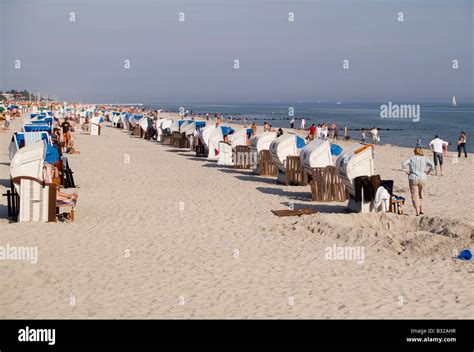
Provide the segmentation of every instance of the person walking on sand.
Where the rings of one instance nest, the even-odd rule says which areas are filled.
[[[435,169],[435,174],[437,175],[443,176],[443,162],[444,148],[448,148],[446,147],[450,144],[449,143],[441,139],[440,139],[438,135],[435,135],[434,139],[429,143],[430,150],[433,152],[433,156]],[[440,171],[438,175],[438,172],[438,164]]]
[[[293,117],[290,122],[290,128],[293,129],[294,129],[295,122],[295,118]]]
[[[374,145],[378,143],[380,140],[379,136],[378,135],[378,130],[375,126],[370,130],[370,134],[372,138],[372,142]]]
[[[301,128],[303,131],[305,128],[306,121],[304,117],[303,117],[301,121],[300,129]]]
[[[414,156],[402,163],[402,168],[408,176],[409,183],[409,187],[411,195],[412,203],[415,209],[416,216],[423,215],[423,206],[422,202],[423,198],[423,190],[425,187],[425,182],[429,173],[435,168],[433,164],[429,159],[425,157],[422,148],[416,147],[414,150]]]
[[[467,154],[466,147],[467,137],[465,132],[463,131],[461,131],[460,135],[457,142],[458,158],[462,157],[461,156],[461,152],[463,149],[466,158],[467,158]]]
[[[11,116],[9,112],[6,112],[5,117],[4,128],[5,130],[9,130],[9,128],[11,120]]]

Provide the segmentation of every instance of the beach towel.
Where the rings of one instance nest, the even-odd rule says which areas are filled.
[[[382,185],[382,183],[380,175],[372,175],[374,176],[370,176],[370,180],[372,185],[373,192],[375,195],[377,191]]]

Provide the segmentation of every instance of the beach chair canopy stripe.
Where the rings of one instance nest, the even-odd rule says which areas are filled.
[[[201,128],[206,126],[206,122],[202,121],[196,121],[195,125],[196,127],[196,129]]]
[[[233,133],[234,133],[234,129],[230,127],[226,126],[221,126],[222,135],[225,136],[229,135]]]
[[[46,153],[44,161],[48,163],[52,164],[59,160],[60,157],[57,148],[47,143],[46,146]]]
[[[48,125],[40,124],[30,124],[26,125],[26,123],[23,127],[23,131],[25,132],[44,131],[50,131],[51,129],[52,128]]]
[[[331,144],[331,155],[335,156],[339,156],[342,152],[343,151],[342,147],[338,146],[340,145],[335,144]]]
[[[296,145],[298,149],[301,148],[303,148],[305,145],[306,144],[304,138],[303,138],[299,136],[297,136],[296,139]]]
[[[26,146],[30,145],[39,141],[39,140],[43,140],[47,142],[49,145],[50,141],[49,137],[48,132],[41,131],[43,132],[19,132],[14,134],[14,139],[19,149],[20,147],[22,142],[24,141]]]

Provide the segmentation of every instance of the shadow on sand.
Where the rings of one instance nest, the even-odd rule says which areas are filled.
[[[256,189],[263,193],[275,195],[279,195],[278,196],[292,199],[296,199],[304,201],[311,201],[311,192],[305,191],[302,188],[302,192],[298,192],[286,191],[282,189],[278,188],[261,187],[257,187]]]

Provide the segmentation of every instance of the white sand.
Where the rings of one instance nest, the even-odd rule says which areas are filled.
[[[472,248],[473,218],[473,171],[472,156],[455,164],[448,158],[444,177],[429,177],[426,193],[425,218],[416,218],[410,204],[404,207],[409,215],[379,214],[344,214],[344,203],[318,205],[310,201],[310,187],[286,187],[276,184],[274,179],[254,176],[248,172],[225,168],[195,157],[191,153],[132,137],[118,129],[104,126],[102,135],[98,137],[75,133],[80,155],[69,156],[76,182],[80,187],[75,223],[48,224],[7,223],[4,197],[0,204],[0,246],[38,246],[39,260],[37,264],[14,261],[0,261],[0,318],[443,318],[473,318],[473,264],[450,259],[452,249]],[[383,178],[394,178],[396,191],[408,198],[408,182],[399,164],[411,155],[411,150],[397,147],[376,147],[376,168]],[[360,265],[354,260],[325,260],[325,248],[333,246],[364,246],[365,261]],[[291,200],[297,207],[314,206],[321,214],[296,218],[277,218],[270,209],[284,209]],[[10,135],[0,134],[0,190],[3,194],[9,178],[7,147]],[[18,130],[22,122],[17,120],[12,127]],[[69,304],[72,296],[76,304]]]

